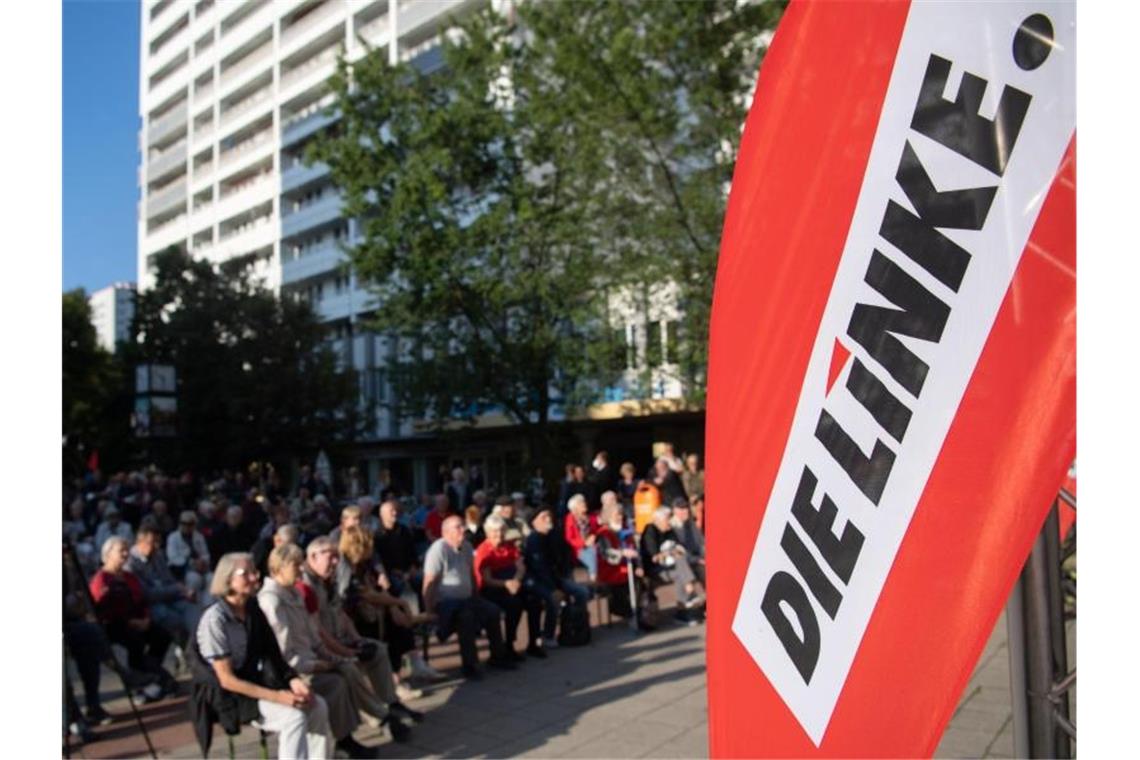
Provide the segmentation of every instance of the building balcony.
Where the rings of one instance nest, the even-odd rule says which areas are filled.
[[[227,192],[219,198],[215,206],[216,219],[228,219],[249,208],[258,206],[273,199],[276,195],[276,187],[271,174],[263,175],[255,181],[245,185],[238,189]]]
[[[280,57],[286,57],[295,51],[301,48],[304,43],[322,34],[344,20],[349,5],[339,0],[327,0],[323,5],[310,13],[296,23],[283,30],[280,37],[279,45]]]
[[[271,104],[273,91],[271,85],[267,85],[222,113],[219,120],[220,128],[224,130],[231,129],[243,121],[243,117],[262,116]]]
[[[322,162],[318,162],[310,166],[306,166],[302,161],[295,161],[292,165],[281,172],[281,192],[287,192],[327,175],[329,171],[328,165]]]
[[[271,129],[266,129],[253,138],[239,144],[220,154],[218,161],[218,170],[224,170],[235,169],[253,162],[273,153],[273,134]]]
[[[339,193],[329,190],[320,199],[296,211],[290,209],[290,213],[282,215],[282,237],[290,237],[322,224],[328,223],[338,219],[341,215],[342,199]],[[283,201],[283,207],[289,202]]]
[[[141,247],[151,254],[162,252],[171,246],[184,243],[189,233],[189,216],[184,214],[146,233]]]
[[[435,19],[444,18],[458,10],[464,4],[464,0],[445,0],[434,2],[425,2],[418,0],[401,0],[398,4],[398,17],[397,26],[398,34],[402,37],[412,32],[426,22]]]
[[[211,250],[212,259],[219,261],[246,254],[272,244],[276,240],[277,234],[276,214],[269,214],[253,222],[238,231],[231,232],[220,238]]]
[[[322,298],[314,304],[314,309],[320,320],[325,322],[346,319],[352,316],[354,312],[354,305],[353,294],[351,290],[347,289],[340,293],[327,296]]]
[[[187,196],[187,184],[185,180],[178,180],[174,185],[148,197],[146,201],[147,220],[174,210],[180,206],[185,207]]]
[[[264,5],[222,31],[220,41],[225,43],[225,49],[238,49],[271,26],[275,22],[279,10],[274,0],[268,0]],[[226,2],[221,4],[227,11],[235,7],[233,3]]]
[[[241,87],[268,69],[273,59],[273,45],[271,39],[256,50],[252,52],[232,66],[221,73],[220,78],[220,90],[219,97],[223,98]]]
[[[150,146],[159,143],[173,135],[180,129],[185,129],[189,109],[184,101],[169,112],[150,124],[147,133],[147,145]]]
[[[216,121],[210,121],[204,125],[193,127],[192,142],[195,148],[194,153],[197,154],[201,149],[211,142],[216,132]]]
[[[306,251],[296,258],[290,259],[285,251],[288,246],[282,245],[282,272],[281,279],[283,285],[299,282],[324,274],[331,272],[347,261],[347,255],[336,242],[330,240]]]
[[[280,100],[285,101],[327,80],[336,70],[336,60],[341,51],[338,45],[323,52],[296,68],[285,72],[280,76],[278,91]]]
[[[381,47],[387,44],[390,38],[390,21],[388,13],[385,13],[371,20],[357,29],[355,33],[356,35],[375,47]]]
[[[320,107],[307,114],[299,116],[295,115],[287,120],[283,120],[282,125],[281,138],[283,147],[305,138],[324,127],[337,121],[340,117],[337,113],[329,114],[326,108]]]
[[[148,91],[144,97],[146,103],[153,104],[168,102],[176,97],[179,93],[186,95],[188,91],[190,82],[190,70],[188,66],[184,65],[177,70],[168,75]]]
[[[172,173],[177,169],[184,168],[187,156],[187,143],[185,138],[159,155],[148,160],[147,165],[147,176],[146,180],[148,184],[156,181]]]

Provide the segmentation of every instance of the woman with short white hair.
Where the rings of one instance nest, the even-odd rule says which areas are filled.
[[[272,630],[255,598],[259,583],[259,574],[249,553],[231,553],[222,556],[215,571],[210,591],[220,599],[204,612],[198,627],[192,662],[196,683],[216,686],[222,693],[217,697],[228,704],[231,716],[235,713],[246,720],[258,719],[263,730],[279,733],[278,758],[327,758],[333,756],[327,706],[284,660]]]
[[[161,665],[171,641],[170,636],[159,626],[153,624],[141,582],[125,568],[129,557],[129,543],[121,536],[111,536],[102,545],[102,568],[91,577],[89,588],[99,620],[104,626],[110,641],[127,648],[129,667],[156,675],[164,694],[178,694],[177,682]]]
[[[474,553],[474,572],[480,594],[503,611],[504,637],[506,657],[518,661],[526,659],[515,650],[514,644],[524,608],[523,579],[525,575],[525,568],[518,545],[504,540],[506,521],[499,515],[493,514],[484,521],[485,539]],[[542,658],[546,653],[537,654],[531,653]]]

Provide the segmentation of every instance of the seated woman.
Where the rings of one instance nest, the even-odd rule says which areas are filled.
[[[377,560],[374,552],[372,535],[357,525],[343,530],[339,543],[340,561],[336,569],[336,592],[344,601],[344,609],[361,635],[384,641],[387,646],[390,663],[394,674],[398,673],[405,654],[415,649],[415,638],[413,627],[420,619],[412,613],[407,602],[388,592],[389,583],[382,564]],[[400,699],[414,698],[410,690],[397,688]]]
[[[694,611],[705,601],[705,596],[688,560],[688,555],[671,526],[671,511],[669,507],[659,507],[654,513],[653,522],[646,527],[641,539],[640,556],[647,578],[658,583],[672,583],[675,587],[678,603],[681,607],[676,614],[677,619],[690,625],[696,624],[700,619],[699,613]]]
[[[614,501],[605,504],[601,509],[597,537],[598,561],[598,584],[607,589],[611,613],[623,617],[628,617],[632,612],[632,602],[629,597],[629,561],[638,559],[638,552],[633,546],[631,535],[623,539],[622,534],[624,527],[624,511],[620,502]]]
[[[270,626],[285,660],[328,705],[330,727],[338,749],[354,757],[370,756],[373,751],[353,739],[352,733],[359,725],[359,714],[362,710],[372,716],[374,727],[388,716],[387,706],[380,702],[351,660],[336,656],[325,650],[313,625],[300,594],[294,587],[300,577],[305,554],[294,544],[284,544],[274,549],[267,560],[271,577],[266,579],[257,595],[258,603]],[[395,719],[392,725],[392,736],[398,741],[406,741],[408,730]]]
[[[596,582],[598,570],[598,559],[596,543],[596,535],[598,524],[595,516],[588,514],[588,504],[583,494],[574,494],[568,501],[568,511],[565,517],[564,528],[564,536],[573,553],[574,558],[586,568],[591,583]]]
[[[260,577],[248,553],[231,553],[222,556],[215,570],[210,592],[220,599],[205,611],[199,623],[190,658],[195,681],[194,706],[207,706],[228,733],[237,733],[242,723],[257,719],[263,730],[279,733],[278,758],[331,758],[333,749],[327,705],[284,660],[272,630],[255,598]],[[194,723],[199,730],[203,722],[199,717]],[[199,743],[203,745],[203,736],[199,732]]]
[[[110,641],[127,648],[129,668],[154,674],[164,694],[173,695],[178,693],[178,685],[173,677],[161,664],[171,643],[171,636],[158,625],[153,624],[141,582],[124,568],[130,556],[127,539],[112,535],[102,546],[102,568],[93,575],[89,583],[89,588],[99,620],[104,626]]]
[[[507,658],[519,661],[526,659],[513,648],[524,607],[524,597],[522,590],[525,568],[518,546],[504,540],[505,525],[502,517],[493,514],[484,522],[485,539],[476,550],[474,556],[474,571],[479,593],[503,610],[505,649]],[[546,654],[539,649],[535,656],[542,657]],[[535,603],[541,605],[541,600],[535,599]]]

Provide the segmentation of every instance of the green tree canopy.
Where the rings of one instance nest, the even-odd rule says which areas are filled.
[[[258,460],[282,463],[324,447],[332,450],[351,441],[358,425],[356,379],[350,365],[342,369],[326,340],[326,331],[307,304],[277,297],[254,276],[254,262],[236,259],[220,266],[194,259],[175,248],[155,257],[155,286],[139,294],[134,325],[134,341],[126,348],[130,361],[173,364],[177,371],[178,435],[172,442],[152,442],[152,452],[172,466],[201,470],[242,466]]]
[[[91,321],[91,311],[85,290],[77,289],[64,293],[62,303],[62,380],[64,460],[64,473],[73,476],[82,473],[88,456],[97,449],[105,462],[109,457],[112,462],[124,454],[123,448],[127,419],[120,403],[123,395],[123,374],[113,355],[98,345],[95,329]]]
[[[342,121],[310,147],[308,159],[326,162],[345,197],[346,213],[361,220],[362,239],[349,253],[358,273],[380,296],[375,326],[402,341],[405,361],[392,373],[405,411],[441,419],[476,415],[487,406],[498,407],[522,426],[543,428],[553,400],[571,408],[596,400],[618,371],[610,308],[622,287],[647,293],[653,284],[675,283],[684,313],[684,350],[678,354],[686,395],[702,399],[708,315],[722,220],[739,137],[765,40],[783,8],[782,3],[739,4],[734,0],[680,3],[647,1],[594,3],[524,2],[508,17],[486,8],[461,20],[443,47],[444,70],[424,75],[412,65],[389,66],[382,51],[341,67],[330,82]]]

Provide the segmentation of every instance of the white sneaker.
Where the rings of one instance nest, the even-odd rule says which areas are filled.
[[[409,657],[410,669],[410,675],[412,678],[429,681],[438,681],[446,679],[447,677],[432,667],[424,660],[422,655]]]
[[[687,609],[691,609],[699,606],[706,601],[706,595],[702,592],[698,592],[682,604]]]
[[[554,638],[542,638],[542,645],[544,649],[555,649],[559,647],[558,641]]]
[[[405,702],[417,699],[423,696],[423,690],[412,688],[403,683],[401,683],[396,686],[395,691],[397,697],[401,702]]]

